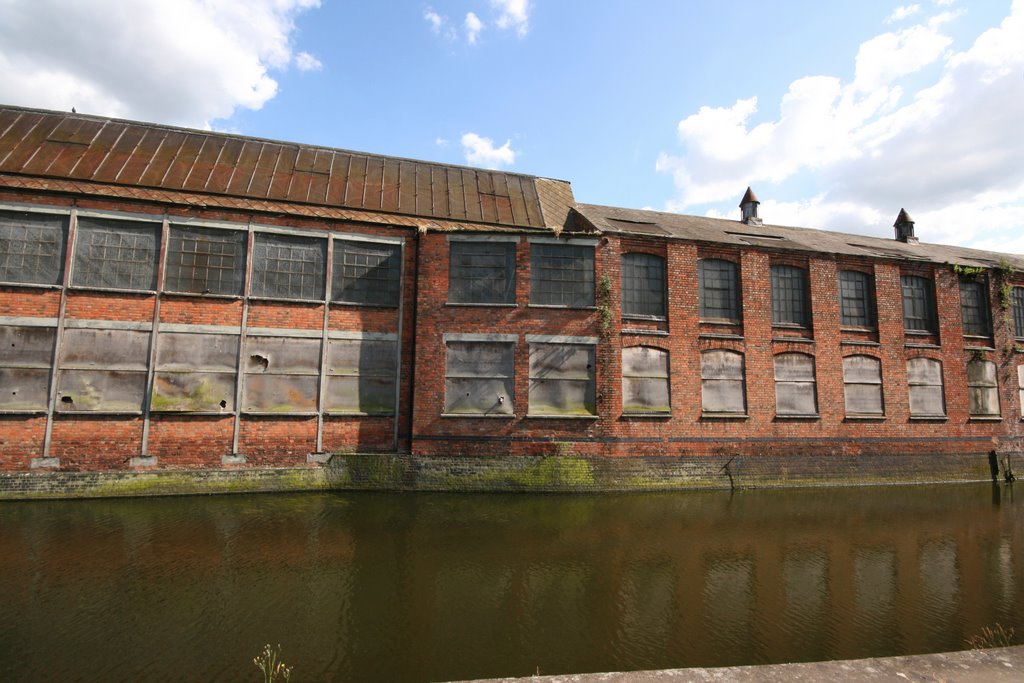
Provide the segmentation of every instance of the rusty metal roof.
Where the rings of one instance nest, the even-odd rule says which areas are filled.
[[[78,181],[116,186],[290,203],[534,229],[562,229],[574,204],[570,183],[519,174],[455,166],[320,147],[69,113],[0,106],[0,174]]]

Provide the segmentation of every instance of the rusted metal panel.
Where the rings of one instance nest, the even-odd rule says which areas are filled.
[[[285,413],[303,413],[316,412],[318,396],[318,380],[317,376],[301,375],[279,375],[247,374],[244,379],[243,403],[242,410],[248,412]]]
[[[186,179],[190,174],[198,159],[206,142],[206,136],[191,134],[185,136],[168,167],[160,183],[161,187],[167,187],[176,189],[184,187]]]
[[[349,168],[351,161],[351,155],[338,152],[334,152],[331,158],[331,165],[329,177],[324,203],[331,206],[337,206],[342,204],[348,182]]]
[[[317,339],[274,337],[248,336],[246,340],[245,353],[245,372],[251,374],[319,374],[321,341]]]
[[[532,179],[524,179],[522,185],[523,193],[527,211],[527,219],[526,224],[535,227],[541,227],[545,224],[542,212],[540,208],[540,201],[536,186],[536,181]]]
[[[319,203],[323,203],[325,200],[330,179],[332,161],[334,154],[328,150],[318,150],[316,153],[311,174],[311,178],[304,201]]]
[[[22,142],[25,138],[44,118],[41,114],[35,113],[5,110],[0,121],[0,131],[4,131],[0,137],[0,167],[15,172],[19,171],[21,166],[15,166],[12,153]]]
[[[245,145],[244,141],[236,139],[225,140],[218,148],[218,156],[214,161],[204,185],[203,190],[208,192],[223,193],[228,191],[228,187],[235,171],[240,166],[241,156]],[[191,178],[190,183],[194,180],[198,182],[198,178]]]
[[[499,220],[492,174],[482,171],[476,172],[477,186],[480,198],[481,212],[484,221],[491,223],[497,223]]]
[[[360,208],[364,207],[363,200],[366,182],[368,160],[366,156],[358,155],[353,155],[349,169],[348,185],[342,201],[342,205]]]
[[[48,405],[48,392],[50,372],[48,368],[0,367],[0,412],[7,411],[26,411],[30,410],[41,411],[46,410]]]
[[[395,383],[394,377],[352,376],[332,376],[327,378],[327,390],[325,396],[325,411],[330,412],[361,413],[380,415],[394,415]]]
[[[239,337],[234,335],[203,334],[160,332],[158,338],[156,365],[157,371],[196,372],[235,372],[237,364]]]
[[[12,326],[2,325],[0,329],[0,367],[16,367],[47,368],[52,364],[56,335],[56,329],[51,327],[19,326]]]
[[[512,223],[518,225],[528,225],[528,215],[523,190],[524,179],[519,176],[510,176],[505,177],[509,190],[509,195],[510,209],[512,213]]]
[[[159,151],[167,132],[161,129],[148,129],[120,170],[111,166],[111,170],[117,173],[116,178],[100,177],[94,179],[101,181],[114,181],[125,184],[138,184],[150,166],[152,160]]]
[[[481,221],[485,220],[482,212],[480,196],[477,185],[476,173],[468,169],[462,169],[461,171],[463,192],[465,196],[466,217],[470,220],[477,221]]]
[[[182,182],[183,187],[196,191],[208,191],[208,181],[223,150],[229,141],[212,136],[205,136],[203,145],[188,173]]]
[[[81,169],[93,166],[99,162],[117,139],[118,132],[115,127],[107,125],[103,122],[89,121],[90,145],[81,150],[77,150],[73,146],[69,146],[62,150],[61,154],[54,160],[46,170],[47,175],[60,177],[69,176],[76,177]],[[90,159],[94,161],[86,163]]]
[[[230,412],[234,410],[235,374],[208,373],[158,372],[154,376],[153,394],[151,398],[151,410],[161,412]]]
[[[423,215],[431,215],[433,212],[433,205],[431,169],[417,163],[416,170],[415,191],[416,213]]]
[[[168,130],[163,137],[159,146],[138,182],[143,185],[157,187],[162,186],[165,177],[180,149],[187,139],[187,134],[183,132]]]
[[[443,167],[433,166],[430,168],[431,188],[431,199],[432,215],[437,216],[445,216],[449,215],[449,206],[454,201],[451,196],[448,183],[448,175]]]
[[[265,144],[259,141],[246,140],[243,144],[234,167],[230,169],[230,174],[227,182],[226,193],[240,195],[246,195],[250,193],[253,179],[260,166],[261,156],[265,150]]]
[[[298,152],[298,148],[291,145],[278,145],[280,152],[272,176],[271,183],[267,193],[267,197],[278,199],[290,199],[289,190],[294,172],[294,165]]]
[[[381,208],[381,195],[383,182],[384,160],[379,157],[367,157],[366,176],[361,206],[370,210],[376,210]]]
[[[395,212],[399,210],[399,201],[400,161],[393,159],[385,159],[384,161],[380,208],[384,211],[391,212]]]
[[[123,370],[134,370],[145,371],[148,365],[150,333],[144,331],[84,328],[66,328],[62,344],[60,364],[61,368]]]
[[[402,213],[411,214],[416,213],[416,163],[402,160],[399,175],[399,202],[398,211]]]
[[[269,194],[278,160],[282,152],[281,146],[268,143],[260,143],[260,152],[245,193],[250,196],[261,198],[266,198]]]
[[[145,129],[118,124],[110,123],[107,127],[109,131],[118,133],[117,139],[112,148],[106,149],[95,147],[82,160],[76,170],[76,177],[96,179],[107,182],[114,182],[119,180],[125,166],[146,134]],[[91,156],[93,150],[99,152],[96,157]]]
[[[15,129],[21,131],[21,135],[12,140],[13,144],[2,161],[2,166],[15,172],[22,172],[26,163],[33,157],[39,146],[43,144],[52,130],[58,125],[60,119],[53,117],[26,115],[24,122],[19,121]]]
[[[59,374],[57,410],[61,412],[97,411],[106,412],[141,412],[145,391],[147,375],[145,371],[139,372],[114,370],[77,370],[61,370]]]
[[[463,177],[460,169],[449,168],[445,170],[445,175],[447,180],[448,194],[448,215],[455,219],[465,219],[467,215],[465,200],[465,194],[462,182]]]

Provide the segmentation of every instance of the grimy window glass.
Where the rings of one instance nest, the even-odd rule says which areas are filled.
[[[738,266],[733,262],[716,259],[701,259],[698,263],[698,279],[701,319],[720,320],[738,323],[740,316]]]
[[[589,307],[594,305],[594,247],[586,245],[533,243],[531,247],[531,296],[530,300],[532,304],[572,307]]]
[[[161,332],[158,337],[155,371],[151,397],[151,410],[158,412],[222,413],[234,411],[239,339],[237,335]]]
[[[242,295],[244,282],[247,233],[238,230],[210,229],[171,225],[167,249],[164,290],[173,292],[204,293],[231,295]]]
[[[945,409],[943,391],[942,368],[940,361],[927,358],[911,358],[907,362],[910,414],[915,417],[933,417],[945,415]]]
[[[744,414],[746,409],[745,402],[745,379],[744,359],[742,354],[727,350],[709,350],[701,353],[702,412],[709,415],[726,414]]]
[[[1012,291],[1012,307],[1014,323],[1014,336],[1020,338],[1024,337],[1024,287],[1014,287]]]
[[[1000,415],[1000,411],[995,363],[978,359],[967,363],[967,373],[969,396],[969,412],[971,417],[995,417]]]
[[[936,320],[934,290],[931,279],[917,276],[905,275],[901,277],[904,325],[907,331],[934,332],[936,328]]]
[[[391,415],[395,412],[396,341],[388,339],[333,339],[328,342],[326,407],[327,412],[369,415]]]
[[[772,265],[771,270],[771,287],[773,324],[789,324],[807,327],[809,323],[807,275],[805,270],[798,267],[786,265]]]
[[[529,415],[571,416],[596,416],[595,364],[596,346],[587,344],[531,343],[529,347]]]
[[[814,358],[810,355],[798,353],[785,353],[776,355],[774,361],[776,396],[776,414],[784,416],[809,416],[817,414]]]
[[[843,362],[843,375],[845,398],[845,408],[847,415],[884,416],[881,367],[881,361],[873,357],[860,355],[844,357]]]
[[[509,342],[475,342],[449,341],[446,346],[445,397],[445,414],[482,415],[513,415],[514,344]]]
[[[964,335],[987,335],[991,333],[991,328],[987,292],[987,283],[983,281],[960,281],[960,295],[963,330]]]
[[[509,242],[452,241],[450,245],[449,262],[449,286],[448,301],[452,303],[493,304],[515,304],[515,258],[516,244]]]
[[[323,300],[325,291],[326,239],[266,233],[257,233],[255,237],[252,270],[251,295],[259,297],[305,300]]]
[[[156,289],[157,262],[161,227],[160,223],[124,221],[81,216],[78,220],[72,280],[74,286],[150,291]]]
[[[661,256],[641,253],[627,253],[622,256],[621,270],[622,286],[622,312],[624,316],[645,316],[662,318],[666,316],[665,296],[666,292],[665,269],[665,260]]]
[[[622,348],[622,375],[623,413],[634,413],[645,414],[670,412],[670,401],[668,352],[654,347],[637,346]]]
[[[64,258],[69,217],[65,215],[44,214],[32,212],[0,211],[0,282],[58,285],[63,281]]]
[[[332,302],[388,307],[397,307],[399,302],[400,258],[400,245],[341,240],[336,238],[334,245],[332,280]]]
[[[839,271],[839,294],[841,317],[841,324],[845,326],[858,327],[874,327],[876,320],[876,310],[871,276],[863,271]]]

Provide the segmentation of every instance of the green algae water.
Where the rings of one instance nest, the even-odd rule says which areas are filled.
[[[0,504],[0,681],[261,681],[252,660],[267,643],[279,644],[294,681],[436,681],[486,677],[788,662],[961,650],[967,639],[996,624],[1016,629],[1016,642],[1024,642],[1024,498],[1003,485],[936,486],[608,495],[303,494],[11,503]]]

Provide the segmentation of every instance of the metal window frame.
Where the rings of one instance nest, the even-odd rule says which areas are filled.
[[[0,205],[0,214],[34,214],[60,219],[60,224],[55,226],[34,226],[38,228],[51,229],[55,227],[59,235],[56,254],[52,257],[56,262],[56,271],[52,277],[47,277],[45,281],[38,279],[14,279],[0,275],[0,284],[20,286],[29,286],[51,288],[61,287],[64,277],[65,257],[68,250],[68,238],[70,230],[70,211],[66,212],[27,211],[23,209],[9,208],[5,205]],[[18,253],[10,251],[5,253],[8,257],[19,256],[23,258],[35,258],[38,262],[47,255],[43,254],[32,254],[25,251]],[[26,240],[18,242],[26,245],[31,244],[38,245],[45,244],[39,240]],[[0,260],[5,255],[0,252]]]
[[[480,305],[507,305],[516,303],[517,270],[516,265],[517,242],[508,241],[449,240],[449,264],[448,303]],[[503,261],[501,266],[468,265],[457,264],[456,253],[465,250],[470,253],[464,255],[473,257],[472,251],[493,249],[495,253],[485,254],[476,254],[476,257],[487,256],[499,257],[498,250]],[[493,282],[503,282],[503,291],[499,292],[497,288],[486,288],[481,290],[472,286],[473,282]],[[478,273],[488,271],[492,274],[482,276]],[[486,296],[472,296],[481,293]]]
[[[335,304],[391,308],[397,308],[401,297],[400,285],[402,265],[401,260],[402,252],[401,243],[385,242],[375,242],[367,240],[353,240],[342,237],[333,237],[331,241],[333,253],[331,264],[332,273],[330,302]],[[367,263],[344,263],[345,258],[350,255],[366,257]],[[374,272],[384,267],[386,277],[368,277]],[[371,253],[374,249],[387,249],[389,254]],[[346,275],[346,268],[360,271],[355,275]],[[369,263],[370,257],[382,256],[376,263]],[[346,283],[354,284],[367,283],[362,286],[348,287]],[[352,250],[346,250],[345,244],[351,245]]]
[[[843,270],[838,273],[838,292],[842,325],[852,327],[875,328],[877,324],[877,314],[872,276],[866,272],[855,270]],[[860,308],[863,313],[851,310],[855,307]]]
[[[901,276],[901,288],[902,294],[904,327],[906,331],[933,333],[937,332],[937,322],[935,302],[934,280],[919,275],[905,274]]]
[[[715,258],[698,259],[698,281],[700,316],[701,320],[723,320],[734,324],[741,319],[739,264],[730,260]],[[725,300],[725,306],[711,304],[716,300]]]
[[[805,268],[788,264],[773,264],[770,269],[772,312],[772,325],[792,325],[805,328],[810,326],[810,311],[808,274]]]
[[[595,275],[596,257],[594,245],[588,240],[562,240],[537,238],[530,240],[530,305],[566,308],[592,308],[595,304]],[[553,263],[542,264],[541,259],[560,260],[569,268],[557,266]]]
[[[664,320],[667,316],[667,294],[666,259],[660,255],[643,252],[626,252],[621,255],[621,296],[622,316]]]
[[[248,298],[323,303],[327,295],[327,284],[326,280],[328,247],[330,234],[324,233],[314,236],[302,233],[296,233],[285,231],[259,231],[253,230],[251,253],[249,260]],[[257,282],[257,273],[261,270],[261,265],[266,259],[259,253],[261,239],[269,247],[274,239],[282,240],[278,247],[286,245],[287,241],[292,241],[296,248],[299,242],[305,240],[311,245],[318,243],[318,251],[322,258],[319,271],[314,270],[317,262],[313,260],[314,272],[310,273],[263,270],[264,275],[273,272],[288,276],[299,275],[299,295],[295,296],[289,283],[289,293],[268,292],[266,280]],[[310,296],[304,295],[302,291],[305,284],[305,277],[310,277],[312,287],[319,288]],[[304,263],[301,259],[278,259],[273,262],[290,263]]]
[[[71,265],[67,280],[69,289],[145,293],[152,294],[159,291],[160,283],[161,256],[164,244],[163,235],[164,218],[151,215],[117,214],[110,212],[81,212],[77,214],[75,235],[69,251]],[[101,230],[105,228],[114,231],[118,230],[110,223],[122,223],[126,227],[132,225],[140,229],[145,225],[147,229],[152,228],[155,234],[155,241],[148,264],[152,271],[145,276],[152,286],[148,287],[132,286],[134,275],[129,275],[129,286],[100,284],[79,281],[80,272],[84,265],[83,259],[90,258],[83,255],[82,250],[88,246],[82,243],[83,233],[88,233],[93,228],[87,224],[89,219],[105,222],[107,226],[100,225],[94,229]],[[120,257],[112,259],[101,258],[95,260],[102,264],[123,264],[124,260]],[[117,248],[122,245],[109,245]],[[83,218],[87,222],[83,226]]]
[[[961,312],[961,318],[963,334],[967,336],[990,336],[992,331],[991,316],[989,312],[987,280],[967,280],[961,279],[959,285]]]
[[[248,271],[246,235],[243,230],[231,230],[199,224],[190,224],[186,225],[170,222],[169,227],[164,268],[164,275],[161,291],[171,294],[176,294],[237,297],[243,296],[246,276]],[[221,233],[232,236],[236,241],[211,239],[210,244],[235,244],[237,248],[231,268],[224,268],[219,266],[191,264],[191,266],[182,263],[172,264],[172,259],[179,254],[183,260],[186,253],[222,259],[228,255],[198,252],[175,251],[175,246],[178,241],[184,242],[185,231],[198,231],[211,236]],[[212,289],[208,287],[203,290],[171,287],[171,277],[181,281],[190,280],[194,282],[199,281],[210,284],[210,273],[218,273],[231,272],[235,281],[229,291],[224,291],[223,286]],[[172,269],[182,270],[190,267],[193,273],[206,273],[202,278],[183,278],[179,276],[172,276]]]
[[[1014,336],[1017,338],[1024,338],[1024,287],[1018,286],[1013,286],[1011,296],[1011,301],[1014,323]]]

